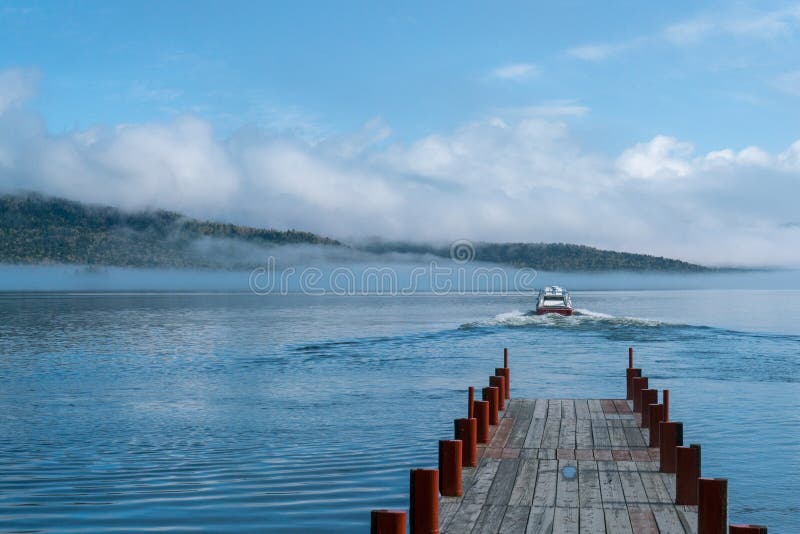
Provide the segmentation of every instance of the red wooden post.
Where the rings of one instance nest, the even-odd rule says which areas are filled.
[[[471,418],[466,419],[457,419],[454,421],[455,425],[455,439],[462,441],[462,467],[477,467],[477,419]]]
[[[485,387],[482,391],[483,396],[482,397],[484,401],[488,401],[489,405],[489,425],[499,425],[498,400],[498,387]]]
[[[640,428],[649,428],[649,405],[657,403],[658,394],[656,389],[642,389],[640,392],[641,419]]]
[[[698,502],[697,483],[701,473],[701,446],[698,444],[693,444],[688,447],[680,446],[676,448],[676,504],[683,505],[697,505]]]
[[[668,389],[664,389],[662,395],[663,399],[664,411],[664,421],[669,421],[669,399],[670,393]]]
[[[406,512],[394,510],[372,510],[371,515],[370,534],[406,534]]]
[[[641,403],[640,390],[648,388],[648,377],[632,377],[633,399],[634,403],[633,410],[636,414],[641,412]]]
[[[498,387],[498,410],[503,411],[505,410],[505,377],[501,376],[492,376],[489,380],[489,385],[492,387]]]
[[[660,424],[660,442],[659,446],[660,454],[660,472],[665,473],[676,473],[676,448],[683,445],[683,424],[679,422],[674,422],[662,421]]]
[[[474,387],[470,386],[468,389],[468,418],[474,418]]]
[[[659,446],[660,442],[660,424],[663,420],[663,404],[651,404],[649,407],[649,447],[654,448]]]
[[[440,475],[439,486],[439,490],[442,496],[462,496],[462,453],[463,445],[461,440],[439,440],[439,469]]]
[[[626,371],[626,386],[627,390],[626,397],[627,400],[634,400],[633,393],[633,377],[641,377],[641,369],[629,368]]]
[[[410,534],[439,534],[439,510],[438,501],[439,471],[435,469],[412,469],[410,473],[410,507],[409,511],[410,521]]]
[[[477,425],[477,443],[488,443],[489,441],[489,401],[474,401],[474,412]]]
[[[508,348],[504,348],[504,368],[508,368]]]
[[[700,478],[698,481],[698,534],[728,534],[727,521],[727,503],[728,499],[727,490],[727,479],[719,478]]]
[[[766,526],[758,525],[750,525],[738,524],[734,525],[732,524],[729,528],[729,534],[767,534],[768,530]]]
[[[510,374],[510,368],[495,368],[495,376],[501,376],[505,379],[503,395],[505,399],[510,399],[510,390],[509,386]]]
[[[628,368],[633,368],[633,347],[629,347],[628,350],[629,361]]]

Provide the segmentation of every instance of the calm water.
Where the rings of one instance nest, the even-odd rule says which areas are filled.
[[[575,292],[574,302],[584,313],[573,318],[530,317],[531,298],[488,296],[342,297],[262,296],[239,294],[1,294],[0,301],[0,525],[2,531],[82,532],[203,531],[365,532],[372,507],[407,507],[407,469],[436,464],[437,439],[449,437],[453,418],[465,415],[466,385],[482,385],[502,359],[502,346],[510,347],[513,395],[531,397],[617,397],[623,395],[627,345],[632,344],[654,387],[672,389],[672,416],[685,422],[687,442],[703,443],[704,475],[729,477],[731,520],[769,524],[770,532],[800,532],[800,291],[669,291]]]

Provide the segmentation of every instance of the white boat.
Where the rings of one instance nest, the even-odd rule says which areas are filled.
[[[558,286],[548,286],[540,291],[538,297],[536,311],[537,315],[541,315],[549,313],[557,313],[566,316],[571,316],[573,313],[571,299],[568,292],[564,289]]]

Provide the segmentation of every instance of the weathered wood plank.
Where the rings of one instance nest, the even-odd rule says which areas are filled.
[[[484,458],[481,462],[475,474],[473,482],[470,488],[464,495],[464,501],[467,503],[476,503],[482,506],[485,502],[501,460],[490,458]]]
[[[677,512],[673,505],[663,504],[650,505],[658,526],[659,531],[663,533],[668,533],[683,534],[685,530],[681,522]]]
[[[546,399],[537,399],[535,405],[533,415],[534,418],[543,419],[547,418],[548,407],[549,401]]]
[[[608,429],[611,445],[611,447],[618,448],[627,448],[628,446],[626,437],[623,428],[619,426],[613,426],[609,425]]]
[[[499,534],[519,534],[525,532],[527,525],[531,509],[529,506],[507,506],[499,531]]]
[[[609,534],[634,534],[632,530],[627,508],[613,508],[605,507],[605,521],[606,529]]]
[[[517,408],[515,408],[514,421],[509,438],[505,447],[514,448],[523,448],[532,419],[535,401],[529,400],[524,400],[516,404]]]
[[[603,503],[601,493],[597,462],[593,461],[578,461],[579,497],[579,506],[582,508],[602,508]]]
[[[605,507],[625,507],[625,497],[622,484],[615,463],[611,461],[597,461],[601,495]]]
[[[672,500],[659,475],[657,472],[647,472],[639,471],[640,476],[648,498],[648,502],[653,503],[671,504]]]
[[[541,448],[550,448],[554,449],[558,448],[559,442],[559,432],[562,421],[559,416],[558,418],[548,416],[547,420],[546,420],[541,444]],[[560,410],[560,404],[559,406],[559,412]]]
[[[532,503],[534,507],[550,507],[555,506],[558,471],[558,460],[540,460],[538,470],[533,500]]]
[[[555,507],[539,507],[535,506],[530,509],[529,517],[526,529],[526,534],[553,534]]]
[[[488,504],[482,507],[482,510],[478,517],[472,530],[473,533],[494,533],[498,532],[505,513],[506,505]]]
[[[588,404],[590,415],[592,419],[600,420],[604,420],[605,416],[600,400],[596,399],[588,399]]]
[[[572,420],[576,419],[576,414],[574,400],[570,399],[562,399],[561,402],[561,415],[562,419]]]
[[[576,449],[576,419],[562,418],[560,428],[558,442],[558,448],[563,449]]]
[[[587,418],[579,418],[576,422],[576,447],[580,449],[590,449],[594,448],[594,444],[592,434],[591,420]]]
[[[606,534],[604,512],[603,508],[596,507],[581,507],[579,510],[580,527],[579,532],[582,534]]]
[[[548,402],[548,407],[547,418],[550,419],[550,418],[559,419],[562,417],[561,406],[561,400],[555,399],[549,399]]]
[[[625,497],[626,503],[631,504],[647,503],[648,501],[646,493],[639,474],[637,471],[619,471],[620,480],[622,484]]]
[[[520,461],[519,468],[509,501],[509,506],[523,505],[530,506],[532,505],[539,463],[538,459],[524,459]]]
[[[467,532],[471,532],[476,522],[482,511],[483,505],[479,503],[472,503],[462,502],[461,507],[442,531],[445,534],[461,534]]]
[[[604,421],[594,420],[593,418],[592,423],[592,432],[593,448],[611,448],[611,441],[607,427]]]
[[[519,465],[519,459],[502,459],[498,468],[495,474],[494,479],[487,496],[486,501],[487,504],[498,504],[507,505],[510,499],[516,478]]]
[[[556,507],[572,507],[577,508],[579,504],[578,499],[579,486],[578,481],[578,477],[568,478],[562,473],[565,468],[572,468],[576,470],[576,476],[578,466],[576,460],[558,460],[558,470],[556,496]]]
[[[697,526],[698,522],[697,513],[697,507],[679,507],[681,506],[675,508],[686,534],[697,534]]]
[[[524,448],[541,448],[546,422],[546,419],[540,418],[533,418],[530,423],[523,445]]]
[[[575,399],[574,403],[576,418],[580,420],[583,419],[590,419],[591,417],[589,407],[588,400],[584,399]]]
[[[639,427],[627,427],[627,426],[623,428],[628,447],[647,447],[647,443],[644,441],[643,437],[642,432]]]
[[[553,534],[579,534],[579,512],[578,508],[572,508],[556,507],[554,516],[553,529]]]

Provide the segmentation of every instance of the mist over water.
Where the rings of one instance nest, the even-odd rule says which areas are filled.
[[[608,398],[623,396],[628,345],[635,346],[637,365],[645,369],[654,388],[672,390],[672,417],[685,423],[685,441],[703,443],[703,474],[730,478],[730,520],[769,524],[771,532],[798,532],[800,477],[800,290],[786,289],[575,290],[572,300],[578,311],[573,317],[535,316],[532,294],[368,296],[253,295],[239,288],[240,273],[209,273],[209,281],[228,280],[228,292],[182,293],[41,292],[0,294],[0,529],[57,532],[175,530],[217,532],[364,532],[372,508],[407,508],[409,468],[436,465],[437,440],[451,436],[453,419],[465,415],[467,385],[482,386],[502,359],[502,346],[510,347],[513,397]],[[623,276],[570,275],[568,288],[628,279]],[[750,284],[777,284],[787,273],[755,273]]]

